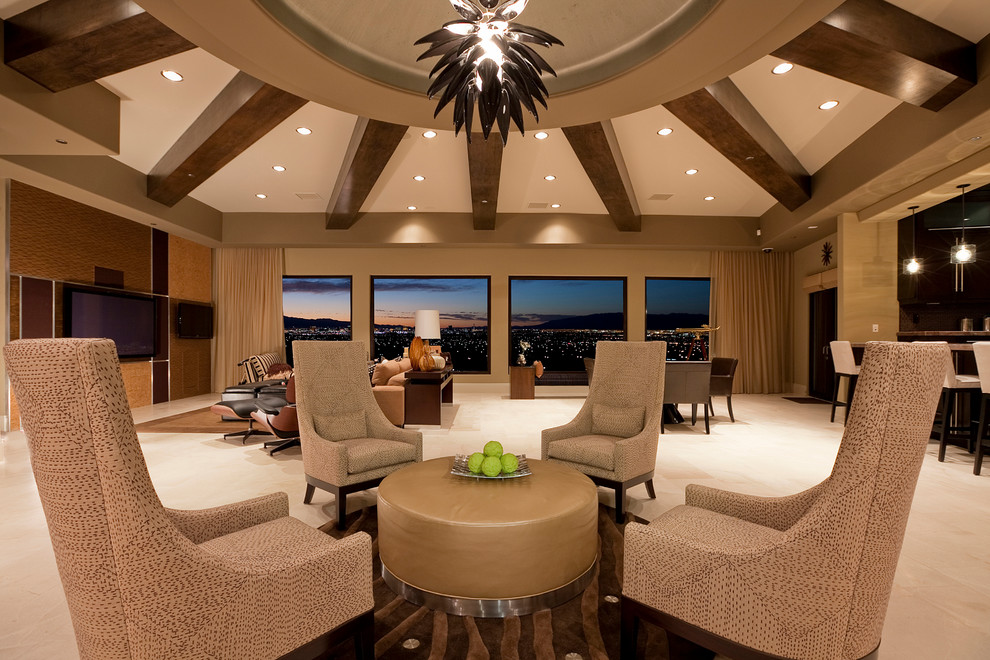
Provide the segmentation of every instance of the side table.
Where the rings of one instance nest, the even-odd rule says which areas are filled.
[[[405,424],[414,424],[437,425],[441,424],[441,403],[453,403],[453,369],[449,367],[443,370],[426,372],[418,371],[409,371],[405,373],[406,380],[404,400]]]
[[[510,366],[510,399],[535,399],[535,368],[532,366]]]

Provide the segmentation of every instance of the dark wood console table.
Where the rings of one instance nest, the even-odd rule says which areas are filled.
[[[406,424],[414,424],[437,425],[441,424],[441,403],[453,403],[453,369],[449,367],[441,371],[424,372],[420,371],[409,371],[405,374],[407,382],[405,388],[404,407]]]

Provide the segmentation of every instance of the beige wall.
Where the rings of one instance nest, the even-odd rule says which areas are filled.
[[[356,340],[371,342],[370,276],[466,275],[491,276],[491,375],[459,376],[462,382],[508,382],[508,280],[509,276],[623,276],[627,278],[627,325],[629,340],[643,340],[645,336],[645,277],[705,277],[710,275],[710,251],[633,250],[627,249],[435,247],[392,247],[388,248],[285,248],[285,275],[352,275],[352,333]]]
[[[854,342],[878,340],[895,341],[899,322],[899,308],[897,298],[897,222],[862,223],[856,214],[841,214],[838,218],[839,289],[838,300],[838,338]],[[873,332],[873,324],[877,324],[879,331]]]
[[[837,234],[831,234],[794,252],[792,263],[793,272],[792,327],[792,337],[793,355],[791,363],[791,390],[797,393],[807,393],[809,373],[809,340],[810,324],[809,293],[802,288],[805,277],[819,273],[829,268],[834,268],[840,257],[837,251]],[[822,262],[822,248],[825,241],[833,246],[833,261],[827,268]]]

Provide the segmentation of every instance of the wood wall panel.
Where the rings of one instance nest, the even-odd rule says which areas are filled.
[[[126,392],[129,404],[132,409],[138,407],[150,405],[152,401],[152,363],[148,361],[127,361],[120,364]]]
[[[211,373],[211,341],[207,339],[180,339],[176,335],[177,304],[181,301],[212,303],[212,248],[175,236],[169,235],[169,271],[170,317],[169,326],[170,396],[173,400],[212,392]]]
[[[168,287],[170,297],[189,301],[212,302],[212,248],[170,234],[168,251],[169,255],[169,280]]]
[[[92,285],[96,266],[124,271],[125,289],[144,292],[151,291],[151,228],[16,181],[11,181],[10,206],[10,272],[18,274]]]
[[[23,277],[21,281],[20,297],[22,306],[19,316],[21,325],[20,338],[49,338],[54,337],[54,292],[52,280]]]
[[[10,314],[9,339],[13,341],[20,338],[20,278],[16,276],[10,276],[10,292],[9,296]]]

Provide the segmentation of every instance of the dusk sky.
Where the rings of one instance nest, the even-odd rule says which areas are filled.
[[[301,277],[283,277],[283,316],[312,319],[327,318],[343,321],[351,321],[351,278]]]
[[[699,280],[677,279],[647,279],[646,286],[647,314],[688,313],[709,314],[710,302],[710,279]]]
[[[510,279],[511,301],[511,321],[513,326],[530,326],[561,318],[599,313],[623,312],[624,280],[554,279]]]
[[[380,277],[373,280],[374,321],[376,325],[397,325],[414,326],[414,312],[419,309],[436,309],[440,311],[440,324],[443,329],[449,326],[460,327],[485,326],[488,321],[488,278],[394,278]]]

